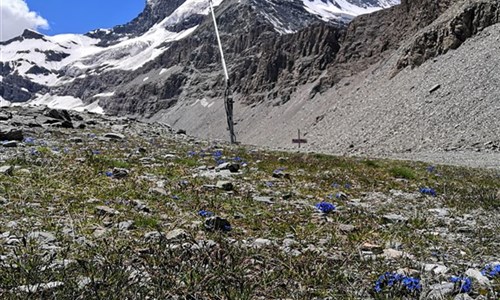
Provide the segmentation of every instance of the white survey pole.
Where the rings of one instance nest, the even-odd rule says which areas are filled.
[[[212,2],[212,0],[208,0],[210,7],[216,34],[218,44],[220,52],[225,78],[226,85],[224,95],[224,104],[226,112],[227,121],[230,138],[230,142],[234,145],[236,142],[236,136],[234,132],[233,109],[233,105],[234,101],[233,101],[231,89],[228,72],[225,60],[221,41],[217,25],[216,19]]]
[[[222,43],[221,42],[217,24],[213,6],[212,1],[213,0],[209,0],[209,3],[213,20],[217,39],[221,57],[226,82],[229,81],[229,78],[225,60],[222,47]]]

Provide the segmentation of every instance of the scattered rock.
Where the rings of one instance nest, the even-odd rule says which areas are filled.
[[[126,137],[122,134],[116,133],[107,133],[103,136],[106,138],[113,140],[124,140],[125,138]]]
[[[427,272],[432,272],[437,275],[441,274],[445,274],[448,270],[449,269],[445,266],[436,264],[425,264],[424,267],[424,271]]]
[[[347,233],[351,232],[355,230],[355,226],[354,225],[346,224],[340,224],[338,227],[340,231]]]
[[[268,246],[271,246],[272,244],[271,240],[262,238],[257,238],[251,243],[251,247],[256,248],[260,248]]]
[[[215,216],[216,217],[211,217],[206,219],[204,225],[207,230],[214,231],[231,231],[231,226],[229,222],[225,219]]]
[[[44,283],[32,285],[25,285],[15,288],[16,291],[33,294],[31,293],[38,293],[38,292],[50,290],[63,286],[65,284],[62,282],[51,282],[47,283]]]
[[[232,182],[228,181],[218,181],[216,184],[216,188],[221,189],[227,191],[232,191],[234,187]]]
[[[121,179],[127,177],[129,175],[130,171],[128,169],[122,168],[117,168],[115,167],[112,172],[113,179],[114,178]]]
[[[184,239],[188,237],[189,235],[182,229],[174,229],[166,234],[165,236],[166,240],[171,241],[179,241]]]
[[[16,141],[6,141],[2,143],[2,146],[6,148],[14,148],[18,146],[16,145],[18,145]]]
[[[465,275],[470,277],[474,279],[477,283],[483,286],[488,286],[490,285],[490,281],[486,276],[482,275],[480,271],[476,269],[468,269],[465,273]]]
[[[383,216],[384,221],[388,223],[406,223],[408,220],[409,219],[401,215],[395,214],[387,214]]]
[[[0,169],[0,174],[7,175],[12,175],[13,173],[14,167],[12,166],[6,165],[8,166],[1,166]]]
[[[268,204],[274,204],[273,198],[272,197],[260,196],[254,196],[253,199],[254,201],[259,202],[265,203]]]
[[[116,210],[107,206],[97,206],[96,209],[97,214],[103,216],[112,216],[120,214],[118,213],[120,212]]]
[[[118,229],[121,230],[126,231],[134,228],[134,221],[130,220],[129,221],[125,221],[118,223]]]
[[[10,141],[14,140],[21,141],[24,139],[23,131],[21,129],[17,129],[10,127],[6,127],[0,126],[0,141]]]
[[[454,289],[454,284],[449,282],[445,282],[447,283],[435,284],[434,284],[430,286],[430,290],[427,295],[422,299],[437,300],[445,299],[453,293]]]
[[[36,231],[37,232],[32,232],[28,234],[27,239],[35,240],[37,241],[41,244],[51,244],[55,242],[56,240],[56,238],[53,234],[48,232]]]

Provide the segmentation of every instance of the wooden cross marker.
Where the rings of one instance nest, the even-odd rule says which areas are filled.
[[[298,144],[298,148],[302,147],[301,146],[301,144],[307,143],[307,140],[305,139],[301,139],[300,129],[298,129],[298,138],[296,139],[292,139],[292,143],[296,143]]]

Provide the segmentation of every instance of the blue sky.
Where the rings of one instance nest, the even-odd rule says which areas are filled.
[[[128,22],[138,15],[145,7],[145,0],[26,0],[30,10],[36,12],[42,17],[48,21],[50,29],[38,29],[41,33],[52,35],[62,33],[85,33],[91,30],[99,28],[108,28]]]

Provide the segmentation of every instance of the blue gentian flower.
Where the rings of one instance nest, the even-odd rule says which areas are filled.
[[[315,205],[315,207],[323,213],[329,213],[336,210],[336,206],[331,203],[327,202],[321,202]]]
[[[472,291],[472,279],[466,276],[452,276],[450,279],[450,281],[456,285],[459,285],[459,293],[468,293]]]
[[[98,150],[92,150],[92,154],[95,155],[99,155],[100,153],[100,151]]]
[[[236,156],[233,160],[237,162],[239,162],[243,160],[241,158],[237,156],[237,158]]]
[[[265,183],[267,187],[273,187],[274,185],[274,183],[270,181],[268,181]]]
[[[427,195],[429,195],[435,197],[437,196],[437,194],[435,190],[431,188],[427,188],[427,187],[425,188],[420,188],[420,193]]]
[[[179,200],[179,197],[176,195],[172,195],[171,198],[175,200]]]
[[[351,184],[347,183],[343,186],[347,189],[349,189],[353,186]]]
[[[500,264],[495,265],[491,265],[489,264],[485,266],[481,272],[483,276],[488,276],[486,277],[493,278],[499,276],[500,278]]]
[[[432,165],[430,166],[428,166],[426,170],[430,173],[434,173],[436,171],[436,167]]]
[[[340,185],[336,183],[332,183],[331,186],[333,188],[339,188],[340,186]]]
[[[210,217],[214,215],[212,212],[204,210],[200,210],[198,213],[199,216],[204,217]]]
[[[196,152],[194,151],[188,151],[187,155],[190,157],[192,157],[196,155]]]
[[[405,292],[413,294],[419,293],[421,291],[422,287],[420,283],[420,279],[412,277],[407,276],[393,272],[386,272],[378,278],[375,284],[374,290],[378,293],[382,292],[386,288],[395,288],[399,287]]]
[[[112,177],[113,176],[113,172],[109,171],[106,171],[105,174],[107,177]]]
[[[39,155],[39,151],[37,149],[33,148],[30,149],[30,154],[33,155]]]
[[[27,138],[24,138],[23,142],[26,144],[33,144],[35,143],[35,139],[30,137],[25,137]]]

